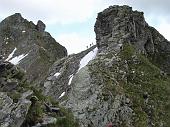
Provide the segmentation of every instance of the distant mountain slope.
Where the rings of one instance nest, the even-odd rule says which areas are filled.
[[[23,18],[22,17],[19,13],[10,16],[3,20],[0,24],[0,53],[4,60],[12,62],[14,64],[16,64],[25,70],[26,72],[27,77],[31,83],[32,82],[38,84],[43,80],[46,75],[46,72],[48,72],[49,67],[57,60],[65,56],[67,56],[67,51],[65,48],[55,41],[48,32],[45,32],[45,25],[42,21],[38,21],[37,25],[33,24],[34,23],[30,21],[30,22]]]

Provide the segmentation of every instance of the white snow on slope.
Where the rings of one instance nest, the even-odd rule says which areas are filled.
[[[56,77],[57,77],[61,74],[58,72],[53,75]]]
[[[91,51],[81,59],[78,71],[82,68],[88,64],[88,62],[95,58],[98,50],[97,46],[96,48]],[[74,76],[73,74],[69,76],[69,80],[68,85],[71,85],[72,80]]]
[[[73,74],[69,76],[69,80],[68,85],[70,85],[72,81],[73,77]]]
[[[78,71],[82,68],[86,66],[87,65],[89,61],[93,60],[96,56],[98,49],[97,47],[91,51],[81,59],[79,69]]]
[[[5,61],[9,61],[13,56],[16,50],[17,50],[16,46],[15,49],[10,53],[8,57]]]
[[[59,97],[59,99],[65,95],[65,92],[63,92]]]
[[[27,56],[28,54],[23,55],[25,54],[23,54],[18,56],[17,56],[13,58],[10,60],[8,61],[15,65],[19,64],[21,60]]]

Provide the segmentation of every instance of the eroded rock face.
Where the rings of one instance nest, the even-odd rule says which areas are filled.
[[[109,121],[113,123],[114,126],[119,126],[121,120],[128,122],[129,122],[128,126],[132,125],[131,121],[132,115],[133,110],[128,106],[130,106],[130,102],[126,103],[128,99],[125,95],[119,95],[114,96],[111,91],[104,91],[106,83],[102,81],[100,81],[104,78],[100,77],[101,80],[100,80],[92,75],[91,72],[88,67],[83,67],[79,72],[74,78],[72,84],[72,89],[70,93],[69,94],[69,99],[66,106],[74,112],[75,117],[79,119],[80,124],[82,127],[95,126],[102,127],[106,126],[109,122]]]
[[[155,28],[149,26],[146,22],[144,18],[143,12],[133,11],[131,7],[124,5],[126,6],[120,6],[114,5],[116,6],[111,6],[98,14],[97,20],[95,24],[96,42],[99,49],[103,50],[101,51],[106,51],[115,50],[115,46],[125,44],[123,43],[128,43],[134,45],[137,50],[137,51],[143,53],[141,54],[146,54],[151,57],[154,62],[159,63],[160,68],[166,72],[168,73],[170,72],[169,67],[170,59],[168,54],[170,53],[170,42],[165,39]],[[159,62],[161,59],[161,63]]]
[[[143,12],[133,11],[131,7],[127,6],[110,6],[110,7],[106,9],[102,12],[98,13],[97,21],[96,21],[95,25],[96,39],[98,47],[103,48],[113,48],[113,45],[116,44],[121,44],[127,42],[125,43],[131,42],[129,43],[134,43],[138,49],[142,51],[140,52],[144,52],[144,44],[146,43],[147,39],[150,39],[151,37],[151,33],[149,32],[151,31],[147,31],[148,25],[145,21],[144,19]]]
[[[86,127],[90,126],[95,127],[102,127],[106,126],[109,122],[112,122],[114,126],[120,126],[123,120],[125,122],[127,126],[132,126],[132,122],[133,110],[131,107],[131,101],[125,94],[120,92],[120,95],[117,91],[113,90],[118,88],[116,87],[120,87],[118,84],[118,79],[114,77],[118,77],[120,75],[120,79],[121,78],[126,81],[125,74],[124,73],[120,74],[116,72],[120,69],[114,70],[110,69],[116,67],[116,65],[119,65],[119,61],[118,57],[108,58],[107,55],[109,54],[104,54],[98,53],[98,54],[95,59],[91,61],[88,65],[83,68],[77,73],[75,75],[73,78],[70,91],[68,91],[68,95],[66,101],[62,102],[61,104],[66,106],[67,108],[71,109],[76,118],[78,118],[81,127]],[[109,53],[110,57],[113,52],[112,52],[110,55]]]
[[[30,21],[30,22],[25,19],[18,13],[15,14],[11,16],[10,16],[3,20],[0,24],[0,53],[3,60],[12,62],[12,63],[16,64],[25,70],[28,80],[29,81],[35,84],[40,84],[40,82],[44,80],[47,75],[47,73],[52,64],[57,60],[63,57],[67,56],[67,51],[65,48],[55,41],[48,32],[44,31],[45,29],[45,25],[42,21],[38,21],[37,25]]]

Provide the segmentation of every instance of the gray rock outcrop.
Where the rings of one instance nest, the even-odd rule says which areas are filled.
[[[38,31],[43,32],[44,32],[46,27],[44,23],[40,20],[38,21],[36,26]]]
[[[151,58],[153,62],[158,64],[161,69],[167,73],[169,73],[170,71],[170,66],[169,68],[170,63],[170,59],[169,55],[170,51],[170,42],[163,37],[156,29],[152,27],[147,24],[144,18],[144,14],[143,12],[133,11],[131,7],[124,5],[125,6],[120,6],[114,5],[116,6],[111,6],[98,14],[97,20],[95,24],[96,42],[99,49],[108,51],[113,50],[115,50],[115,45],[121,45],[124,43],[129,43],[133,45],[136,49],[137,51],[143,53],[141,54],[146,54]],[[161,59],[161,64],[160,62]]]
[[[0,123],[1,127],[20,127],[24,121],[27,113],[28,113],[28,110],[31,104],[31,101],[27,100],[25,97],[20,99],[19,100],[17,103],[13,102],[13,98],[12,100],[5,92],[0,92],[0,103],[1,101],[0,109],[1,107],[0,112]]]
[[[5,62],[1,61],[0,64],[0,126],[3,127],[20,127],[24,121],[28,112],[28,110],[31,104],[31,101],[26,98],[34,93],[32,92],[34,91],[28,90],[23,88],[25,84],[24,83],[24,78],[22,70],[8,62]]]
[[[17,66],[14,65],[9,62],[5,62],[2,60],[0,60],[0,127],[29,127],[36,126],[34,127],[51,126],[66,126],[67,122],[71,122],[70,125],[75,125],[75,122],[73,117],[72,119],[70,112],[69,112],[63,108],[58,106],[57,102],[53,100],[53,101],[46,97],[33,85],[28,83],[26,79],[25,74],[23,70]],[[68,121],[66,122],[60,122],[62,121]]]

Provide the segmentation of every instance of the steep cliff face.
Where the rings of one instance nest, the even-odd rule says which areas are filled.
[[[14,64],[19,66],[25,70],[26,72],[27,77],[31,83],[39,84],[44,79],[51,65],[57,60],[65,56],[67,56],[67,50],[53,39],[49,33],[44,31],[45,29],[45,25],[42,21],[38,21],[37,25],[36,25],[32,22],[30,22],[23,18],[22,17],[19,13],[17,13],[11,16],[10,16],[3,20],[0,24],[0,53],[2,58],[6,61],[12,62]]]
[[[132,44],[135,48],[137,52],[147,55],[154,63],[167,73],[169,73],[170,72],[169,68],[170,56],[169,58],[170,48],[170,42],[165,39],[155,28],[149,26],[146,22],[144,18],[143,12],[133,11],[131,7],[127,6],[110,6],[110,7],[99,13],[95,25],[96,41],[99,48],[99,49],[108,51],[113,50],[115,50],[115,46],[118,45],[122,45],[123,43],[127,43]]]

